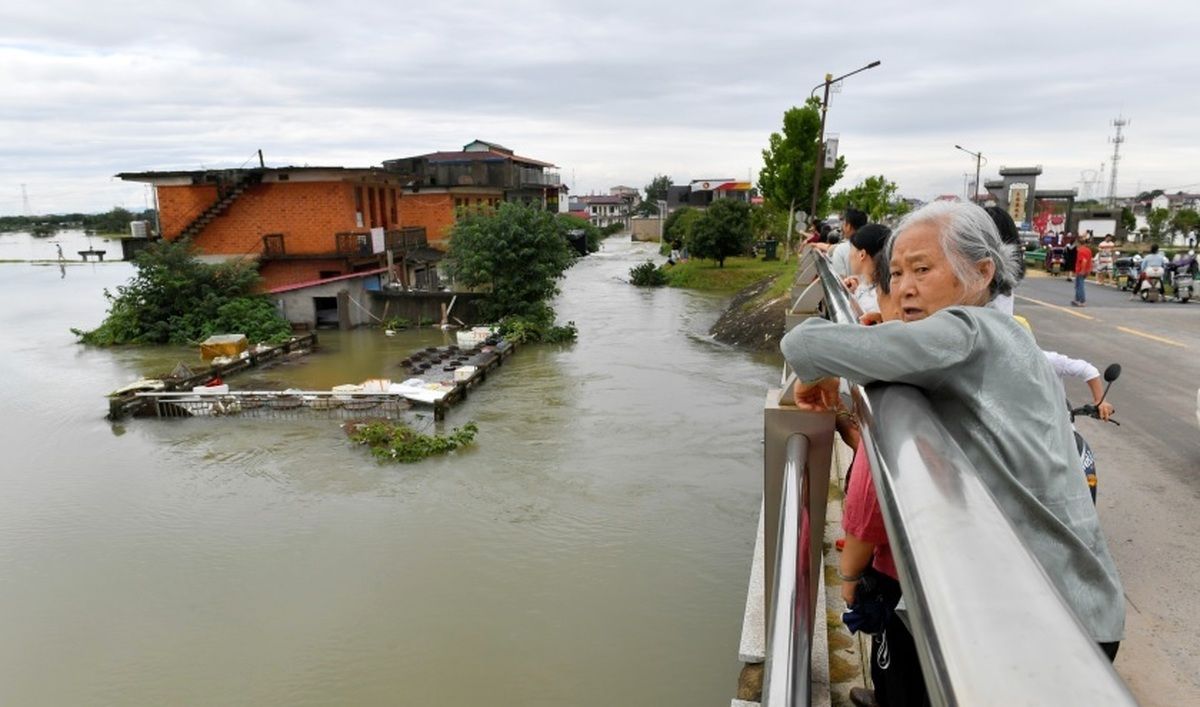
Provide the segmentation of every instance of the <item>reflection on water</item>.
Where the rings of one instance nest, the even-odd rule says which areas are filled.
[[[381,466],[347,441],[337,421],[238,419],[106,422],[104,393],[132,379],[197,360],[194,349],[93,350],[74,344],[69,326],[93,327],[104,317],[103,288],[121,284],[132,271],[126,264],[69,269],[64,281],[55,268],[0,265],[0,370],[4,371],[0,524],[0,704],[317,704],[686,705],[727,703],[737,682],[736,648],[758,503],[762,392],[778,375],[773,363],[715,344],[703,333],[718,314],[719,300],[684,292],[633,288],[624,282],[630,268],[650,255],[649,248],[612,240],[570,271],[557,305],[561,318],[577,322],[581,341],[568,347],[524,347],[447,417],[446,426],[478,422],[477,446],[456,455],[409,466]],[[398,361],[414,348],[445,344],[445,333],[426,329],[389,338],[376,331],[322,332],[320,351],[306,359],[233,379],[234,387],[325,387],[372,377],[403,377]]]

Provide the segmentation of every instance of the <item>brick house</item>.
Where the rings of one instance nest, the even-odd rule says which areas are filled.
[[[380,261],[372,245],[371,229],[400,230],[400,198],[406,176],[376,168],[309,167],[249,168],[245,169],[123,173],[116,175],[123,180],[152,184],[155,188],[161,236],[168,240],[190,236],[206,261],[257,257],[266,290],[296,283],[334,277],[378,267]]]
[[[404,225],[425,228],[431,245],[444,247],[450,228],[464,209],[494,208],[504,201],[536,205],[552,212],[558,212],[560,195],[565,189],[553,164],[517,155],[511,150],[495,143],[475,139],[458,151],[443,151],[383,161],[384,170],[407,177],[400,210]]]

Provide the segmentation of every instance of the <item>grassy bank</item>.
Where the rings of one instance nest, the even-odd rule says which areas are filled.
[[[789,287],[796,268],[796,259],[784,264],[783,260],[765,261],[758,258],[737,257],[726,259],[724,268],[719,268],[715,261],[693,259],[664,268],[669,286],[721,293],[735,293],[770,276],[776,278],[770,290],[776,297]],[[785,274],[789,277],[776,277]]]

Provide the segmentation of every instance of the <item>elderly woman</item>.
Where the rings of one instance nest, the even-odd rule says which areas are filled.
[[[856,383],[899,382],[923,388],[942,424],[961,447],[1021,539],[1032,552],[1076,616],[1109,657],[1114,657],[1124,629],[1124,602],[1120,580],[1108,550],[1075,451],[1068,415],[1055,375],[1031,335],[1009,315],[984,305],[1013,284],[1015,262],[985,210],[971,204],[935,202],[903,218],[890,244],[891,294],[903,320],[867,327],[810,319],[788,333],[780,347],[797,375],[796,404],[801,407],[820,410],[836,400],[836,384],[831,388],[828,377],[844,377]]]

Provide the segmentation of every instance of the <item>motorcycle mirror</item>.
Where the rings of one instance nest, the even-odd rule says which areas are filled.
[[[1103,376],[1105,381],[1110,383],[1118,379],[1121,373],[1122,369],[1120,364],[1114,363],[1105,369]]]

